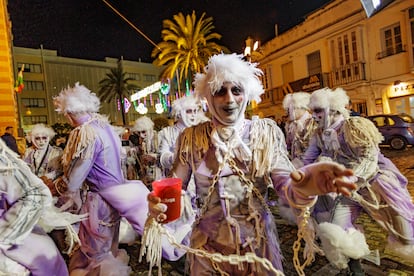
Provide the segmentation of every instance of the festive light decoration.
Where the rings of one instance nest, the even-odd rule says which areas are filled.
[[[15,82],[15,86],[14,89],[16,93],[21,93],[24,88],[23,72],[24,70],[25,65],[23,64],[18,74],[17,78]]]
[[[162,104],[161,103],[157,103],[155,106],[155,110],[157,114],[160,114],[164,112],[164,109]]]
[[[167,79],[167,82],[165,82],[161,83],[161,85],[160,89],[162,94],[164,95],[168,95],[170,91],[170,81],[171,80]]]
[[[131,104],[127,98],[124,98],[124,107],[125,113],[129,113],[128,112],[131,106]]]
[[[136,111],[140,114],[146,114],[148,112],[148,108],[146,107],[145,106],[143,103],[139,103],[138,106],[137,108],[136,106]]]

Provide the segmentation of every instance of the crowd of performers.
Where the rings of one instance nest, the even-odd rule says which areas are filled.
[[[141,252],[151,264],[160,265],[160,256],[172,262],[186,257],[188,275],[283,275],[283,262],[293,262],[299,275],[304,275],[304,266],[312,262],[315,254],[324,254],[332,265],[348,271],[350,275],[365,275],[360,260],[370,253],[363,231],[354,224],[360,212],[365,212],[387,231],[389,248],[401,257],[414,262],[414,206],[406,187],[407,181],[391,161],[382,155],[379,146],[382,136],[370,121],[358,116],[351,117],[348,108],[349,98],[344,90],[324,88],[311,93],[299,92],[288,94],[282,103],[290,119],[284,133],[273,120],[257,118],[247,119],[245,113],[248,103],[253,100],[259,102],[264,91],[260,79],[263,71],[237,54],[219,54],[211,57],[203,71],[194,76],[194,94],[174,101],[172,111],[175,123],[156,132],[152,120],[144,115],[133,123],[127,146],[120,144],[125,129],[112,126],[106,116],[99,114],[100,102],[95,93],[78,83],[64,89],[54,99],[55,110],[66,117],[73,128],[64,149],[50,145],[55,134],[52,128],[41,124],[33,126],[29,136],[31,145],[21,157],[11,150],[0,139],[0,275],[130,275],[128,254],[118,246],[129,228],[134,234],[133,239],[142,238]],[[304,239],[304,248],[294,247],[294,260],[285,260],[280,249],[276,222],[267,205],[269,187],[275,189],[281,214],[298,226],[298,245]],[[181,178],[183,186],[181,218],[164,224],[166,207],[151,191],[152,181],[169,177]],[[208,103],[205,111],[200,98]]]

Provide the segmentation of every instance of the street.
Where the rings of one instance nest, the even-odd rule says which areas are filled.
[[[385,247],[387,238],[385,231],[381,228],[369,217],[365,213],[358,218],[357,223],[363,227],[371,251],[378,249],[381,258],[379,266],[365,260],[362,262],[367,276],[384,276],[388,275],[399,276],[414,276],[414,264],[405,262],[397,257],[392,255],[385,251]],[[281,248],[284,258],[284,275],[291,276],[297,275],[292,262],[293,256],[293,251],[292,249],[293,243],[296,239],[296,227],[290,225],[279,216],[277,207],[272,207],[272,212],[274,213],[278,229]],[[408,188],[410,193],[414,198],[414,148],[412,147],[405,150],[399,151],[395,151],[388,148],[382,148],[382,152],[386,157],[390,158],[408,179]],[[308,267],[304,270],[306,275],[321,275],[325,276],[338,275],[346,275],[345,271],[339,271],[331,267],[324,256],[316,256],[316,260]],[[139,245],[139,240],[134,245],[125,247],[131,257],[130,264],[133,270],[133,275],[148,275],[148,263],[138,263]],[[163,262],[162,269],[163,275],[184,275],[174,270],[174,264]],[[157,275],[157,269],[153,269],[153,275]]]

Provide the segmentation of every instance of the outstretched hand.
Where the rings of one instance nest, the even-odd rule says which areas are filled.
[[[167,219],[167,215],[165,213],[167,209],[167,205],[161,203],[161,198],[156,196],[155,196],[153,192],[149,193],[147,197],[148,203],[149,212],[149,216],[154,218],[157,222],[162,222]]]
[[[344,166],[334,162],[319,162],[305,166],[298,170],[291,173],[292,187],[296,193],[308,197],[308,196],[321,195],[333,192],[347,196],[350,196],[352,191],[356,189],[357,185],[354,183],[357,177],[353,176],[353,171],[344,167]]]

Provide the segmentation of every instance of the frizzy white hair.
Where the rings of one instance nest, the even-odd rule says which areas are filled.
[[[306,92],[294,92],[296,93],[288,94],[286,95],[283,100],[283,108],[287,111],[290,107],[307,109],[310,101],[310,94]]]
[[[130,129],[133,131],[144,131],[153,130],[154,126],[154,122],[148,117],[146,116],[142,116],[135,121],[134,126]]]
[[[73,113],[73,114],[86,112],[89,113],[98,113],[100,106],[100,101],[96,94],[90,91],[89,89],[82,85],[79,85],[79,82],[76,82],[74,87],[69,86],[61,91],[59,95],[54,97],[53,100],[57,112],[65,114],[68,113]]]
[[[52,139],[56,134],[54,130],[50,127],[43,124],[38,124],[34,125],[29,134],[32,139],[37,136],[41,135],[45,135],[49,137],[49,139]]]
[[[341,88],[337,88],[334,90],[327,88],[316,90],[312,93],[310,100],[309,107],[310,109],[319,108],[327,109],[341,113],[345,118],[349,118],[349,111],[346,107],[349,102],[349,96],[347,95],[345,90]]]
[[[222,86],[224,82],[230,82],[242,86],[246,94],[248,101],[254,100],[259,103],[261,100],[260,95],[264,93],[263,87],[259,77],[263,74],[262,70],[256,67],[257,63],[251,63],[247,61],[243,60],[243,55],[231,54],[225,54],[221,54],[213,55],[209,60],[207,66],[204,67],[204,73],[198,73],[195,75],[194,82],[195,91],[200,98],[206,98],[207,102]]]
[[[202,105],[201,104],[198,98],[197,98],[193,95],[188,95],[190,96],[185,96],[180,98],[176,100],[172,103],[172,113],[171,111],[173,117],[178,118],[179,116],[181,111],[188,109],[193,109],[198,107]]]

